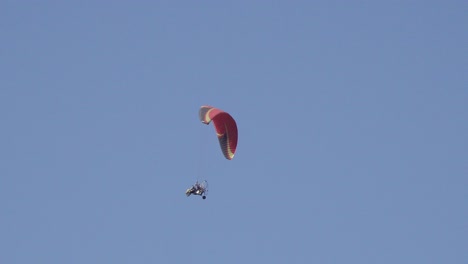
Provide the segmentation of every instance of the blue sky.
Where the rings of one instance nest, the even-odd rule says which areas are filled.
[[[467,17],[467,1],[245,1],[227,3],[216,1],[85,1],[1,1],[0,6],[0,120],[0,263],[9,263],[329,263],[467,263],[468,234],[468,142]],[[223,158],[213,128],[199,123],[198,108],[206,103],[228,111],[236,119],[240,133],[236,157],[230,161]],[[198,179],[206,179],[210,184],[209,198],[186,197],[183,192]]]

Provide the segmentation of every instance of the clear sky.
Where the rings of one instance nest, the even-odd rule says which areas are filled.
[[[36,1],[0,1],[0,263],[81,263],[321,263],[371,264],[468,263],[468,2],[464,1],[38,1]],[[222,156],[213,127],[199,123],[198,108],[206,103],[227,111],[238,121],[239,141],[236,157],[229,162]],[[209,198],[186,197],[184,191],[198,179],[207,179],[210,185]]]

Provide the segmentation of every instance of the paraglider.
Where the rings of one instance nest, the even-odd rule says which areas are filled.
[[[236,150],[238,138],[237,124],[230,114],[219,109],[209,106],[202,106],[199,111],[199,117],[201,122],[208,125],[213,121],[214,126],[220,145],[223,154],[225,158],[229,160],[233,159]]]
[[[206,195],[208,191],[208,184],[206,180],[201,183],[200,183],[197,181],[192,187],[187,189],[186,191],[186,195],[187,197],[193,194],[193,195],[197,195],[202,196],[202,199],[206,199]]]
[[[199,118],[202,123],[208,125],[212,122],[219,142],[222,153],[227,160],[232,160],[235,154],[237,146],[238,138],[238,134],[237,125],[233,117],[228,113],[220,109],[210,106],[201,106],[199,113]],[[187,197],[191,195],[197,195],[202,196],[203,199],[206,199],[206,195],[208,191],[208,184],[206,180],[200,183],[198,181],[190,188],[186,190]]]

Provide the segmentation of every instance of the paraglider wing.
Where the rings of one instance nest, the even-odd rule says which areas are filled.
[[[219,109],[209,106],[202,106],[199,111],[199,116],[201,122],[208,125],[211,122],[213,122],[219,141],[222,152],[226,159],[231,160],[234,156],[236,150],[238,138],[237,126],[235,121],[230,114]]]

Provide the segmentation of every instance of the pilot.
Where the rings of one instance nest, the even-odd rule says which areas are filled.
[[[205,190],[200,183],[196,182],[192,187],[187,189],[186,192],[186,196],[190,196],[192,194],[198,195],[202,195],[205,191]],[[203,195],[202,199],[206,199],[206,197],[207,196]]]
[[[192,186],[192,187],[186,190],[186,195],[189,196],[192,194],[196,193],[194,192],[196,191],[194,186]]]

